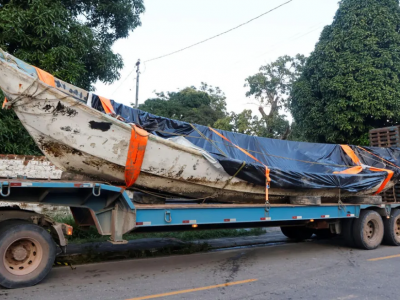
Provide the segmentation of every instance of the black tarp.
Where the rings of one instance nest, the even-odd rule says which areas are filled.
[[[229,175],[233,176],[245,161],[245,166],[236,176],[246,181],[259,185],[265,185],[265,164],[270,170],[271,186],[275,188],[292,189],[339,189],[351,192],[357,192],[373,188],[382,183],[389,173],[382,171],[370,171],[367,166],[360,174],[334,174],[335,171],[342,171],[356,165],[342,149],[340,145],[299,142],[273,139],[246,135],[226,131],[216,130],[234,144],[244,149],[259,160],[261,164],[229,143],[205,126],[180,121],[154,115],[110,100],[116,113],[125,119],[127,123],[134,123],[151,133],[163,138],[169,138],[179,136],[183,136],[195,145],[207,151],[217,159]],[[381,148],[363,147],[368,151],[374,153],[377,157],[355,146],[351,146],[363,165],[395,171],[393,177],[396,181],[400,176],[400,169],[382,161],[382,157],[399,167],[400,164],[400,148]],[[99,98],[93,94],[92,107],[100,111],[104,112]]]

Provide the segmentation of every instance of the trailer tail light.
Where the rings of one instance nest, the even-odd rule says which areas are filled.
[[[224,219],[224,222],[236,222],[236,221],[235,217],[234,219]]]
[[[72,236],[73,232],[73,227],[67,224],[63,224],[62,227],[64,234],[68,236]]]
[[[355,214],[347,214],[347,217],[355,217]]]
[[[68,236],[72,236],[73,232],[73,227],[72,226],[68,226],[67,229],[67,234]]]
[[[136,225],[139,226],[150,226],[151,224],[151,222],[136,222]]]
[[[195,224],[198,222],[195,220],[183,220],[182,223],[185,224]]]
[[[302,219],[302,216],[293,216],[292,219]]]

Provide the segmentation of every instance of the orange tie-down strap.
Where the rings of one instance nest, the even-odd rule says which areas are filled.
[[[47,72],[39,68],[35,67],[33,68],[35,68],[39,79],[43,82],[51,86],[55,87],[55,81],[54,76]],[[2,109],[4,109],[5,106],[8,101],[5,97],[2,105]]]
[[[359,173],[364,169],[360,166],[354,166],[356,167],[352,167],[342,171],[335,171],[334,174],[357,174]]]
[[[387,169],[383,169],[379,168],[370,167],[368,168],[372,171],[377,171],[379,172],[384,171],[388,173],[387,177],[386,178],[378,189],[374,194],[375,195],[379,194],[384,188],[391,179],[394,173],[393,171]]]
[[[39,68],[35,67],[34,67],[36,70],[38,76],[40,80],[49,85],[55,87],[55,80],[53,75]]]
[[[350,146],[346,145],[340,145],[342,149],[352,160],[356,165],[361,166],[360,160],[359,159],[355,153],[351,148]]]
[[[2,109],[4,109],[6,104],[8,101],[6,97],[5,97],[2,105]]]
[[[101,96],[98,96],[101,102],[103,108],[106,114],[115,113],[115,112],[112,105],[110,101],[111,100]]]
[[[39,68],[35,67],[37,74],[40,80],[51,86],[55,87],[55,80],[53,75]],[[111,100],[104,97],[99,96],[101,103],[106,114],[115,113],[112,105],[110,101]]]
[[[232,144],[235,147],[244,153],[248,156],[264,166],[265,167],[266,185],[266,200],[268,200],[268,190],[270,186],[270,182],[271,180],[269,175],[270,173],[270,169],[264,164],[251,154],[237,145],[232,142],[224,136],[212,128],[210,126],[209,129],[225,140]]]
[[[357,166],[338,172],[334,172],[334,174],[356,174],[360,173],[363,169],[361,165],[361,163],[359,159],[355,153],[351,148],[350,146],[346,145],[340,145],[343,150],[352,160]],[[388,174],[386,178],[378,189],[374,194],[375,195],[380,193],[391,179],[394,173],[393,171],[386,169],[377,168],[373,167],[368,167],[369,170],[372,171],[382,172],[383,171],[387,172]]]
[[[356,174],[360,173],[363,169],[361,165],[361,163],[359,159],[355,153],[351,148],[350,146],[346,145],[340,145],[342,149],[352,160],[357,166],[341,171],[335,171],[334,174]]]
[[[149,134],[144,130],[139,128],[132,124],[131,136],[128,151],[125,170],[125,179],[126,187],[132,186],[136,181],[140,173],[143,160],[145,152]]]

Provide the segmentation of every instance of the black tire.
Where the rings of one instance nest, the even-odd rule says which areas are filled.
[[[359,218],[354,220],[353,233],[355,245],[359,248],[367,250],[372,250],[377,248],[381,243],[383,239],[384,231],[384,225],[381,216],[376,212],[372,210],[363,210],[360,214]]]
[[[311,238],[311,237],[313,234],[313,230],[304,226],[293,226],[289,227],[281,227],[281,230],[284,235],[289,238],[298,241],[300,241]]]
[[[353,229],[354,219],[352,218],[348,219],[343,219],[341,224],[342,226],[341,231],[342,229],[342,235],[344,239],[347,246],[353,248],[355,247],[355,245],[353,233]]]
[[[317,237],[319,239],[328,239],[332,238],[336,236],[336,234],[331,232],[332,231],[328,228],[326,229],[319,229],[314,231],[314,233]]]
[[[384,225],[384,234],[383,243],[387,245],[400,246],[400,209],[395,209],[391,211],[391,214],[389,219],[385,218],[383,221]]]
[[[32,286],[43,280],[51,270],[56,254],[56,246],[50,234],[44,229],[34,224],[19,220],[11,220],[0,223],[0,286],[7,288],[19,288]]]

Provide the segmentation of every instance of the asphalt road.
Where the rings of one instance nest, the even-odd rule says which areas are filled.
[[[55,299],[59,300],[88,299],[166,299],[170,300],[181,299],[315,299],[400,299],[399,271],[400,267],[400,248],[396,247],[382,246],[375,251],[356,250],[345,247],[340,240],[314,241],[300,243],[279,244],[250,248],[245,248],[189,255],[120,261],[77,266],[76,271],[68,267],[55,268],[47,279],[35,287],[13,290],[0,289],[0,300],[19,299]]]

